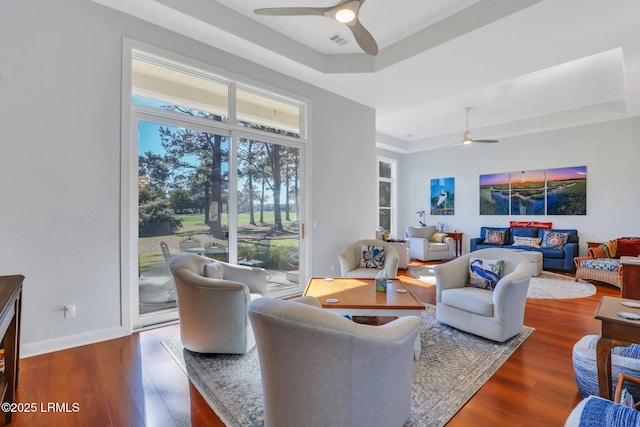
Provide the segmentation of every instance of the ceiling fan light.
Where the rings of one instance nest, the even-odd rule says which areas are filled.
[[[356,15],[355,11],[349,8],[341,8],[336,11],[334,16],[337,21],[341,23],[347,23],[351,22],[355,19]]]
[[[472,143],[472,135],[468,132],[467,131],[464,135],[463,144],[467,145]]]

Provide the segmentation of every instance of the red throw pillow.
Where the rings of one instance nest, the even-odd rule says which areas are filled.
[[[627,256],[631,256],[636,257],[640,255],[640,240],[624,239],[617,239],[616,257]]]

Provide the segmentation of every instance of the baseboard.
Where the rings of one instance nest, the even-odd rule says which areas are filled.
[[[130,335],[131,331],[119,327],[97,331],[43,341],[26,344],[21,344],[20,349],[20,357],[25,358],[53,352],[67,349],[91,344]]]

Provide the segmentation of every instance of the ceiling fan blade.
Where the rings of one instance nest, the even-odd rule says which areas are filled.
[[[497,140],[485,139],[481,140],[477,140],[473,139],[472,142],[483,143],[495,143],[500,142]]]
[[[294,16],[313,15],[317,15],[324,16],[325,12],[333,8],[333,7],[322,8],[308,7],[283,7],[279,8],[265,8],[255,9],[253,13],[261,15],[278,16]]]
[[[364,27],[357,18],[347,25],[350,29],[360,47],[368,54],[374,56],[378,54],[378,48],[377,44],[375,40],[368,30]]]

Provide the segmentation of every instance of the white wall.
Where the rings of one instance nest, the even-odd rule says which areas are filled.
[[[637,163],[640,158],[640,118],[624,120],[571,128],[503,139],[498,144],[474,144],[405,155],[404,182],[407,196],[403,203],[404,226],[417,225],[416,211],[424,209],[429,211],[430,180],[436,178],[455,177],[455,214],[451,216],[430,216],[426,218],[428,224],[443,222],[450,231],[456,229],[463,232],[463,248],[466,253],[469,249],[468,238],[478,237],[481,226],[508,226],[509,220],[527,220],[552,221],[555,228],[576,228],[579,234],[581,253],[586,255],[586,241],[604,241],[623,236],[640,236],[640,168]],[[587,216],[495,216],[479,215],[479,176],[485,174],[587,165]]]
[[[332,275],[331,266],[337,264],[337,254],[352,239],[371,235],[375,226],[375,188],[369,184],[376,176],[375,147],[375,114],[373,110],[207,46],[84,0],[36,0],[0,2],[0,198],[3,202],[0,218],[0,274],[25,274],[22,341],[24,356],[129,334],[126,312],[121,312],[121,293],[127,295],[129,283],[120,283],[120,218],[121,70],[123,37],[135,39],[277,88],[311,99],[312,146],[310,168],[310,218],[315,226],[307,228],[307,236],[311,238],[312,276]],[[64,320],[62,309],[65,304],[77,305],[77,318]]]

